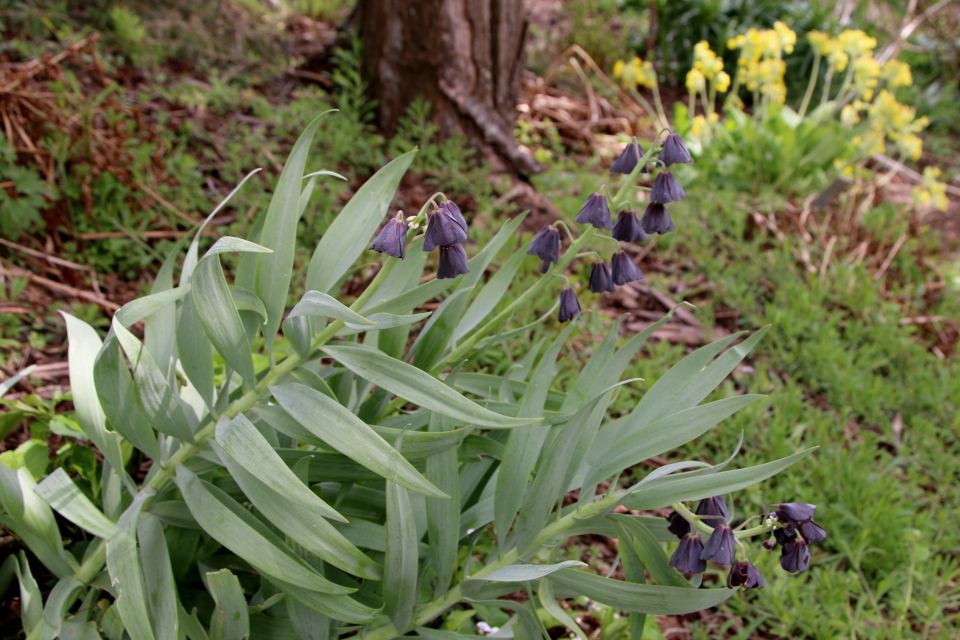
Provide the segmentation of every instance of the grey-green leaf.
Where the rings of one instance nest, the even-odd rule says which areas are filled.
[[[299,384],[289,384],[270,388],[271,392],[281,406],[304,427],[335,449],[376,473],[389,480],[419,493],[436,498],[448,498],[445,494],[428,481],[398,452],[351,412],[335,401],[315,390]]]
[[[74,483],[62,468],[58,468],[33,490],[55,510],[67,519],[89,532],[101,538],[108,539],[113,537],[117,532],[116,525],[105,516]]]
[[[139,543],[143,574],[146,591],[147,602],[154,624],[154,630],[157,640],[177,640],[179,632],[179,623],[176,585],[162,525],[160,519],[146,512],[140,514],[137,523],[137,538]]]
[[[331,318],[355,325],[368,326],[374,325],[376,323],[351,310],[334,297],[319,291],[312,290],[306,292],[299,302],[294,307],[287,317],[312,316],[318,316]]]
[[[410,499],[405,488],[388,481],[386,489],[387,504],[386,527],[387,531],[383,589],[384,613],[389,617],[398,631],[402,634],[408,626],[413,614],[413,609],[418,600],[417,575],[419,563],[417,549],[417,531]]]
[[[389,357],[377,351],[355,345],[325,346],[326,353],[358,375],[376,385],[384,388],[396,395],[428,409],[471,424],[501,428],[524,426],[538,422],[539,418],[511,418],[485,409],[461,395],[432,376],[406,363]]]
[[[216,572],[206,573],[206,583],[209,591],[214,600],[215,607],[211,615],[210,632],[210,640],[243,640],[250,637],[250,623],[246,600],[237,577],[226,568]]]

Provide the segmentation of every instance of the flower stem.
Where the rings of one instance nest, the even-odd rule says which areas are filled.
[[[799,110],[799,119],[802,120],[805,115],[814,91],[818,78],[820,62],[822,57],[819,51],[816,51],[809,83]]]

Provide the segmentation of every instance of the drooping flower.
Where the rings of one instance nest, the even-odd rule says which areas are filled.
[[[672,555],[669,563],[671,567],[675,568],[682,573],[701,573],[705,571],[706,567],[706,561],[702,560],[700,556],[703,550],[703,545],[697,533],[691,532],[683,537],[679,545]]]
[[[681,136],[675,133],[671,133],[666,137],[659,155],[659,159],[668,167],[674,164],[688,163],[692,162],[691,156]]]
[[[664,234],[675,230],[675,227],[664,205],[658,202],[651,202],[647,207],[640,221],[641,227],[647,234]]]
[[[765,588],[765,581],[762,575],[756,567],[748,561],[735,561],[732,565],[727,581],[728,588],[734,588],[740,586],[744,588]]]
[[[560,241],[560,236],[559,231],[554,228],[549,226],[545,226],[536,234],[529,247],[527,253],[530,255],[537,255],[541,260],[541,273],[546,273],[552,263],[557,263],[559,259]]]
[[[774,529],[774,538],[777,544],[784,545],[795,539],[797,534],[795,529],[788,527],[783,528]]]
[[[808,567],[811,557],[807,542],[801,538],[798,538],[789,542],[783,546],[780,563],[782,568],[786,571],[792,573],[798,573],[803,571]]]
[[[704,499],[699,502],[694,514],[699,516],[705,520],[708,525],[715,526],[719,523],[725,523],[728,511],[727,506],[721,495]]]
[[[810,520],[814,517],[814,511],[817,506],[807,503],[783,503],[770,506],[775,510],[776,517],[784,524],[791,524],[795,526],[800,522]]]
[[[686,197],[686,193],[669,170],[663,170],[656,177],[650,195],[651,201],[664,204],[674,202]]]
[[[464,242],[467,238],[467,224],[457,205],[451,201],[447,200],[440,204],[438,210],[430,216],[423,246],[423,251],[431,251],[438,246],[442,247]]]
[[[628,174],[632,173],[640,159],[644,154],[643,150],[634,136],[633,142],[629,143],[618,158],[614,162],[610,168],[610,173],[615,173]],[[640,173],[649,173],[649,168],[645,165]]]
[[[719,564],[731,564],[735,558],[736,545],[734,533],[731,527],[725,523],[723,523],[715,527],[700,556],[701,560],[708,560],[712,559]]]
[[[613,227],[612,236],[615,240],[630,242],[639,241],[644,241],[649,238],[642,228],[639,222],[635,211],[631,210],[625,210],[620,212],[617,223]]]
[[[612,292],[616,290],[611,273],[610,267],[605,261],[601,260],[592,263],[589,281],[589,290],[594,293]]]
[[[581,316],[581,309],[573,289],[568,287],[562,290],[560,297],[560,303],[558,317],[559,322],[565,322]]]
[[[668,530],[672,533],[677,536],[678,539],[681,539],[687,534],[691,532],[691,524],[678,512],[675,511],[666,517],[669,523]]]
[[[594,193],[588,197],[576,218],[576,222],[584,224],[590,224],[599,229],[613,229],[612,221],[606,198],[602,193]]]
[[[438,279],[454,278],[458,276],[469,272],[466,253],[462,246],[461,244],[455,244],[440,246],[439,263],[437,274]]]
[[[616,285],[623,285],[633,281],[643,279],[643,274],[631,258],[624,252],[617,252],[611,258],[613,283]]]
[[[369,248],[396,258],[404,259],[405,255],[406,241],[406,226],[402,220],[394,218],[388,221],[374,239]]]
[[[816,523],[813,519],[799,523],[798,529],[800,534],[808,544],[815,544],[821,542],[826,539],[827,535],[825,530]]]

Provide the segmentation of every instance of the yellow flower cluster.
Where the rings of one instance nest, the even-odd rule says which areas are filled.
[[[873,97],[874,91],[879,82],[881,71],[879,62],[873,58],[868,56],[862,56],[854,59],[853,74],[856,91],[863,99],[868,101]]]
[[[884,136],[896,144],[898,151],[905,157],[912,160],[917,160],[921,156],[923,145],[918,135],[927,125],[929,120],[925,117],[916,118],[916,109],[898,102],[891,92],[884,89],[880,91],[876,98],[866,109],[868,121],[868,128],[878,137],[883,138]]]
[[[881,78],[893,88],[905,86],[911,86],[913,82],[910,65],[897,59],[891,59],[882,66],[881,71]]]
[[[719,120],[718,114],[714,112],[709,114],[706,118],[702,115],[698,115],[693,118],[691,122],[690,134],[696,138],[700,138],[703,134],[708,122],[712,125],[717,123]]]
[[[613,71],[613,76],[620,79],[622,86],[626,89],[634,89],[638,86],[650,88],[654,87],[657,83],[657,75],[650,61],[642,60],[638,57],[634,57],[629,63],[619,60],[615,63]]]
[[[693,67],[686,76],[686,86],[689,93],[694,94],[706,90],[708,81],[712,81],[716,90],[722,93],[728,90],[732,79],[724,70],[724,62],[710,48],[706,41],[701,41],[694,46],[694,62]]]
[[[757,91],[779,105],[783,105],[786,99],[786,86],[784,82],[785,65],[782,56],[793,52],[796,41],[796,35],[785,23],[777,21],[772,29],[759,30],[752,28],[746,32],[728,40],[728,48],[739,49],[738,70],[738,83],[745,85],[749,91]]]
[[[938,180],[941,174],[940,168],[929,166],[923,170],[923,182],[921,186],[914,187],[913,194],[915,202],[920,205],[932,205],[942,211],[946,211],[948,204],[948,200],[946,196],[946,184]]]

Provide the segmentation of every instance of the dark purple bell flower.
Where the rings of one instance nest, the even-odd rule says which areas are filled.
[[[650,234],[654,233],[661,234],[667,233],[675,230],[675,227],[663,203],[651,202],[647,207],[640,221],[641,227],[646,233]]]
[[[583,224],[590,224],[599,229],[613,229],[612,221],[606,198],[602,193],[594,193],[588,197],[576,218],[576,222]]]
[[[375,238],[369,248],[396,258],[402,259],[405,257],[406,237],[407,228],[403,221],[398,219],[391,219],[384,226]]]
[[[668,167],[673,164],[682,163],[689,163],[693,160],[681,136],[672,132],[666,137],[659,155],[659,159]]]
[[[573,289],[569,287],[561,291],[558,319],[561,322],[565,322],[581,316],[581,309]]]
[[[749,588],[765,588],[765,581],[762,575],[756,567],[748,561],[735,561],[732,565],[727,581],[728,588],[734,588],[738,587]]]
[[[656,177],[650,195],[651,201],[664,204],[678,201],[686,196],[685,192],[670,171],[664,170],[659,173]]]
[[[469,273],[466,253],[461,244],[453,244],[440,247],[439,260],[439,265],[437,273],[437,279],[454,278],[463,274]]]
[[[629,256],[624,252],[614,253],[611,259],[613,281],[615,285],[623,285],[629,282],[642,279],[643,275],[641,271]]]
[[[464,242],[467,238],[467,224],[457,205],[451,201],[447,200],[440,204],[438,210],[429,217],[428,225],[425,235],[423,247],[423,251],[431,251],[438,246],[442,247]]]
[[[620,212],[617,223],[613,226],[612,237],[617,240],[629,242],[640,241],[645,241],[649,238],[641,226],[637,218],[636,212],[632,210],[625,210]]]
[[[665,518],[669,521],[668,531],[676,535],[678,539],[682,539],[687,534],[691,532],[691,524],[678,512],[673,512]]]
[[[815,505],[804,503],[783,503],[770,506],[774,509],[777,517],[782,523],[795,525],[804,521],[811,520],[814,516]]]
[[[807,521],[799,523],[798,529],[800,534],[808,544],[815,544],[821,542],[826,539],[827,535],[824,529],[811,519]]]
[[[616,290],[610,268],[605,261],[600,260],[592,264],[589,282],[589,290],[594,293],[612,292]]]
[[[804,571],[808,566],[810,561],[811,555],[806,541],[800,538],[787,542],[782,548],[780,564],[783,569],[791,573],[798,573]]]
[[[705,561],[700,558],[703,549],[703,545],[697,533],[691,532],[683,537],[679,545],[671,557],[669,565],[682,573],[701,573],[705,571],[707,565]]]
[[[560,241],[560,236],[559,231],[549,226],[545,226],[536,234],[529,247],[527,253],[530,255],[535,255],[542,259],[541,268],[541,272],[544,273],[549,269],[550,264],[557,263],[559,259]]]
[[[715,527],[713,532],[705,545],[700,557],[704,561],[712,559],[719,564],[730,564],[734,561],[736,548],[734,532],[730,526],[724,523]]]
[[[610,172],[614,173],[629,174],[633,172],[640,159],[643,155],[643,149],[634,137],[633,142],[629,143],[621,154],[610,167]],[[649,168],[645,165],[640,173],[649,173]]]
[[[774,538],[777,544],[784,545],[796,538],[796,530],[789,528],[779,528],[774,530]]]
[[[721,496],[716,496],[701,500],[695,510],[695,514],[703,518],[708,525],[715,526],[719,523],[725,523],[726,521],[728,510],[724,500]]]

